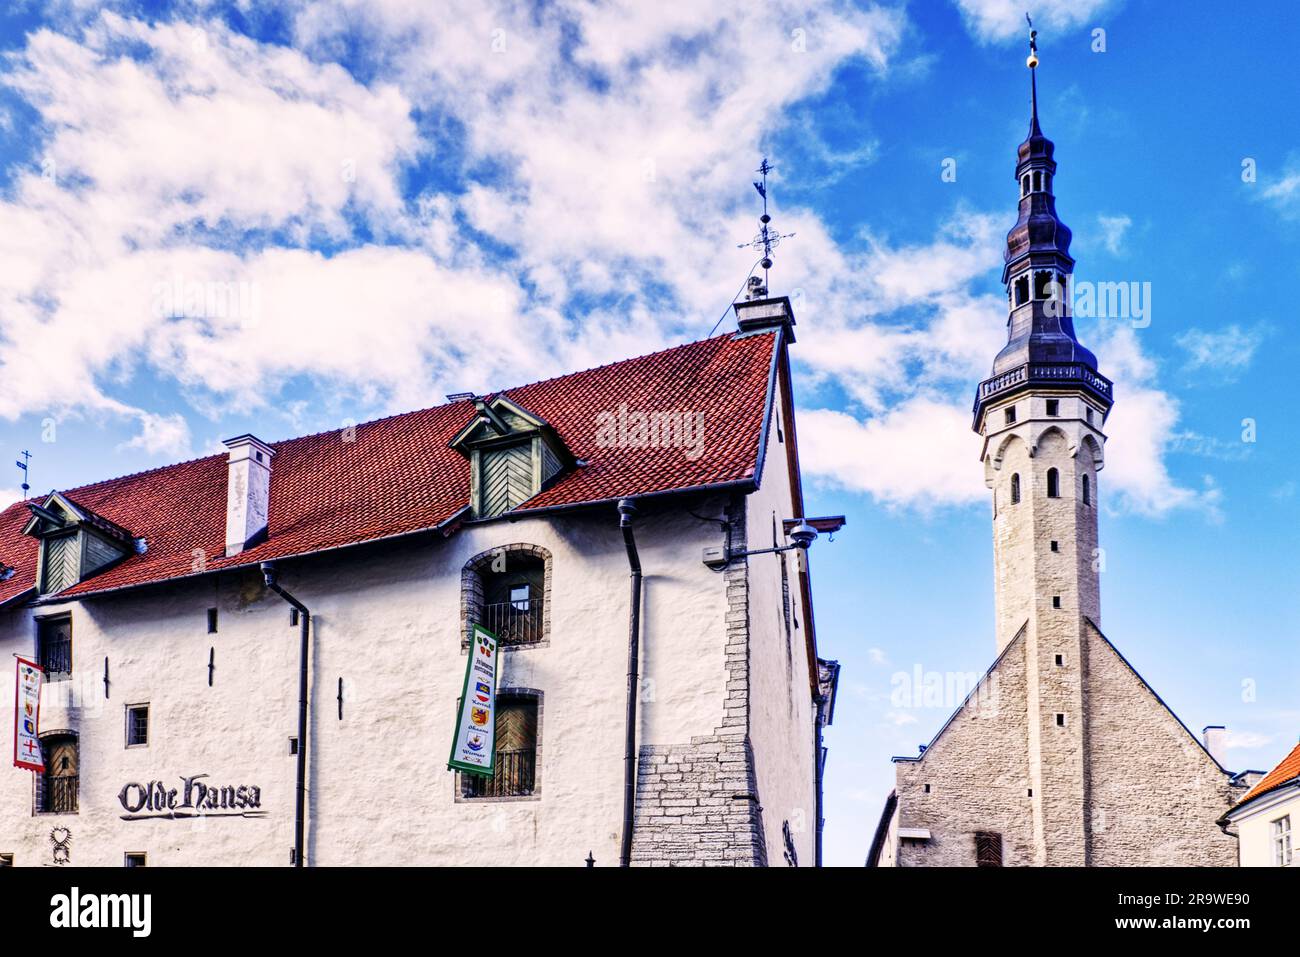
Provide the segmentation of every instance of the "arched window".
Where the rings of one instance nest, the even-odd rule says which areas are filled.
[[[542,693],[533,689],[504,688],[499,691],[496,699],[494,768],[492,777],[468,774],[459,774],[460,794],[462,799],[536,796],[540,791],[540,777]]]
[[[1043,172],[1043,185],[1042,187],[1044,191],[1050,192],[1051,188],[1051,176],[1050,172]]]
[[[1014,281],[1014,297],[1016,306],[1021,305],[1028,301],[1029,295],[1029,279],[1027,275],[1022,275]]]
[[[1057,469],[1052,468],[1047,471],[1047,495],[1050,499],[1059,497],[1059,473]]]
[[[1028,195],[1030,191],[1030,176],[1027,172],[1022,179],[1022,196]]]
[[[1051,297],[1054,274],[1050,271],[1035,272],[1035,289],[1034,298],[1040,300],[1045,300]]]
[[[77,734],[70,731],[58,731],[43,735],[40,740],[45,770],[36,776],[35,806],[37,813],[59,814],[76,813],[78,809],[79,769],[79,750]]]
[[[1090,505],[1091,501],[1090,480],[1089,476],[1085,474],[1082,478],[1082,500],[1085,505]]]
[[[540,645],[549,639],[549,595],[551,576],[551,555],[545,548],[529,544],[515,543],[488,550],[469,560],[462,571],[462,646],[467,648],[472,624],[479,624],[497,635],[503,649]]]
[[[1034,176],[1034,189],[1036,192],[1043,190],[1043,175],[1042,171],[1035,171]]]
[[[1017,473],[1012,475],[1010,489],[1010,503],[1014,505],[1019,503],[1021,499],[1020,477]]]

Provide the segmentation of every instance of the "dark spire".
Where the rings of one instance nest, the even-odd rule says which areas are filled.
[[[1069,252],[1072,232],[1057,216],[1053,188],[1057,165],[1054,159],[1054,143],[1043,134],[1039,121],[1036,81],[1037,55],[1036,34],[1031,25],[1030,54],[1026,62],[1031,74],[1031,119],[1028,137],[1018,148],[1015,174],[1019,192],[1018,219],[1007,235],[1003,275],[1008,294],[1008,342],[995,359],[991,378],[980,385],[975,407],[977,429],[984,404],[1048,379],[1057,386],[1082,384],[1109,405],[1110,383],[1098,374],[1096,358],[1076,337],[1070,312],[1068,292],[1074,261]]]

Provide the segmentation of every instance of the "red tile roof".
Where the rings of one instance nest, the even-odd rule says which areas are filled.
[[[69,499],[147,539],[147,549],[61,593],[70,598],[437,528],[455,518],[469,503],[469,462],[447,443],[475,415],[472,401],[464,400],[358,425],[350,443],[342,429],[274,443],[267,540],[231,558],[224,557],[227,457],[220,454],[63,491]],[[549,423],[578,460],[585,462],[518,510],[579,504],[753,479],[761,441],[776,335],[767,333],[740,337],[725,335],[502,392]],[[652,448],[600,447],[596,441],[598,414],[606,411],[616,413],[623,402],[632,411],[704,413],[703,453],[694,459]],[[0,604],[34,588],[38,542],[20,532],[31,515],[23,502],[0,511],[0,560],[17,571],[0,585]]]
[[[1239,807],[1266,793],[1276,789],[1300,777],[1300,743],[1272,770],[1259,781],[1247,794],[1237,806]]]

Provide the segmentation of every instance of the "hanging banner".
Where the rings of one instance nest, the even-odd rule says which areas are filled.
[[[491,777],[494,771],[495,749],[495,703],[499,641],[493,633],[476,624],[473,630],[452,750],[448,765],[449,769]]]
[[[44,771],[42,751],[38,737],[40,693],[44,672],[39,664],[17,657],[14,759],[15,766],[38,772]]]

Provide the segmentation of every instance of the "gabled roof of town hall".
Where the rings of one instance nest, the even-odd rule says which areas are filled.
[[[339,430],[271,443],[275,454],[271,480],[268,534],[264,541],[234,556],[224,557],[228,456],[218,454],[63,491],[65,498],[144,539],[144,550],[58,594],[73,598],[436,529],[449,533],[468,516],[470,465],[450,443],[477,414],[473,398],[356,425],[354,432]],[[544,420],[564,441],[578,465],[507,515],[718,486],[753,484],[759,474],[776,373],[780,331],[729,334],[499,392]],[[664,454],[660,449],[597,442],[597,417],[603,412],[616,414],[625,403],[629,411],[703,413],[706,434],[698,458]],[[25,595],[35,589],[38,540],[22,533],[32,514],[24,501],[0,511],[0,563],[14,570],[0,581],[0,605]]]

